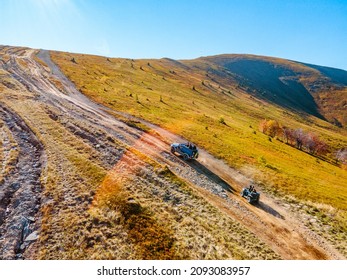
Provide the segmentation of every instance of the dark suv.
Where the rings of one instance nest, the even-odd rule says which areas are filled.
[[[193,144],[188,142],[184,144],[176,143],[171,144],[171,152],[175,154],[176,153],[182,156],[184,160],[186,160],[197,159],[199,154],[198,151],[197,147]]]

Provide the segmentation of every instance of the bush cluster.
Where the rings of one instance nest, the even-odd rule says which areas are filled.
[[[271,137],[277,137],[288,144],[300,150],[305,150],[311,154],[316,155],[325,155],[329,152],[331,148],[322,140],[316,134],[311,132],[307,132],[300,128],[293,129],[282,125],[275,120],[263,120],[260,124],[260,131],[267,135]]]

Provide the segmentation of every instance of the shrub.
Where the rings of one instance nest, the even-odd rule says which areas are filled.
[[[220,123],[226,125],[225,119],[222,117],[220,117],[219,122]]]
[[[270,136],[271,137],[275,137],[278,133],[279,135],[280,127],[280,126],[278,122],[274,120],[263,120],[260,125],[260,131]]]

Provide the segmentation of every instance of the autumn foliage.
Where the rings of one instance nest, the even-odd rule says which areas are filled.
[[[316,155],[325,155],[329,150],[329,146],[314,133],[310,132],[307,132],[300,128],[295,129],[284,126],[274,120],[263,120],[260,124],[259,130],[270,137],[276,137],[281,140],[290,145],[300,150],[304,150],[311,154]]]

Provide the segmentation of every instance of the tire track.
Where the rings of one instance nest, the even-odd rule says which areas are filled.
[[[42,165],[44,164],[43,157],[44,152],[43,147],[35,135],[18,115],[5,107],[4,105],[0,104],[0,117],[11,132],[18,146],[19,151],[15,166],[5,177],[0,189],[0,255],[2,259],[21,259],[24,253],[32,243],[38,239],[38,231],[39,218],[38,211],[40,207],[41,194],[41,189],[40,178]]]
[[[221,161],[214,158],[206,152],[201,150],[199,161],[190,163],[184,162],[169,153],[168,143],[175,141],[185,141],[181,137],[141,120],[146,125],[162,136],[156,137],[156,133],[149,134],[129,126],[108,113],[108,109],[93,102],[76,90],[73,84],[63,75],[59,69],[50,59],[48,51],[40,51],[38,56],[50,67],[52,75],[62,82],[68,94],[61,93],[46,77],[48,72],[42,66],[33,59],[34,50],[30,50],[18,52],[12,50],[13,58],[5,65],[13,78],[30,90],[34,90],[41,102],[55,111],[47,112],[53,120],[65,119],[59,122],[72,133],[82,139],[100,153],[104,159],[104,165],[108,167],[114,165],[124,150],[112,146],[106,137],[110,135],[125,147],[129,146],[138,150],[161,164],[169,166],[170,170],[204,195],[209,202],[250,230],[282,257],[286,259],[309,259],[342,258],[339,254],[329,254],[318,244],[309,238],[308,230],[302,228],[302,222],[295,219],[273,199],[263,194],[262,203],[259,208],[251,206],[237,195],[241,187],[250,180]],[[21,152],[18,158],[18,162],[23,162],[21,167],[17,167],[18,176],[13,174],[9,181],[14,182],[24,180],[29,173],[29,163],[39,163],[43,153],[42,145],[35,145],[33,141],[24,141],[22,139],[35,138],[32,132],[26,127],[26,134],[19,134],[23,128],[17,129],[15,124],[23,122],[19,117],[1,106],[1,115],[5,122],[10,128],[21,148]],[[0,227],[0,234],[10,231],[12,221],[18,228],[15,232],[6,236],[16,235],[16,244],[5,244],[5,247],[0,244],[0,257],[13,249],[18,254],[13,257],[21,258],[21,247],[25,249],[25,234],[28,222],[12,210],[6,217],[7,224]],[[16,61],[16,57],[26,60],[31,70],[31,75],[26,74]],[[35,175],[31,188],[37,188],[41,171],[38,165],[37,170],[32,167]],[[6,205],[11,205],[17,192],[8,192],[11,199]],[[34,159],[22,151],[37,154]],[[10,189],[11,183],[7,183],[6,189]],[[125,114],[117,112],[121,115],[129,117]],[[40,204],[31,203],[35,207]],[[32,224],[29,232],[34,229]]]
[[[125,139],[129,139],[129,144],[158,162],[168,166],[172,172],[202,192],[206,192],[209,201],[233,218],[244,225],[261,239],[267,243],[271,248],[285,259],[317,259],[344,258],[328,245],[322,247],[317,240],[309,238],[310,232],[307,228],[303,227],[302,222],[293,218],[291,214],[282,209],[278,203],[264,193],[262,197],[263,201],[258,208],[250,205],[237,195],[241,188],[252,180],[231,168],[205,151],[201,150],[198,162],[187,163],[180,160],[168,153],[168,143],[176,141],[185,141],[184,139],[165,130],[140,119],[137,120],[152,128],[161,137],[157,137],[147,133],[142,133],[126,125],[122,125],[117,119],[107,113],[107,108],[93,102],[76,90],[71,82],[67,83],[66,78],[59,69],[50,59],[48,52],[44,51],[40,56],[55,74],[66,86],[67,91],[71,95],[62,97],[80,108],[84,108],[84,120],[92,121],[96,127],[121,134]],[[120,112],[115,113],[135,119],[131,116]],[[163,136],[166,140],[161,139]]]

